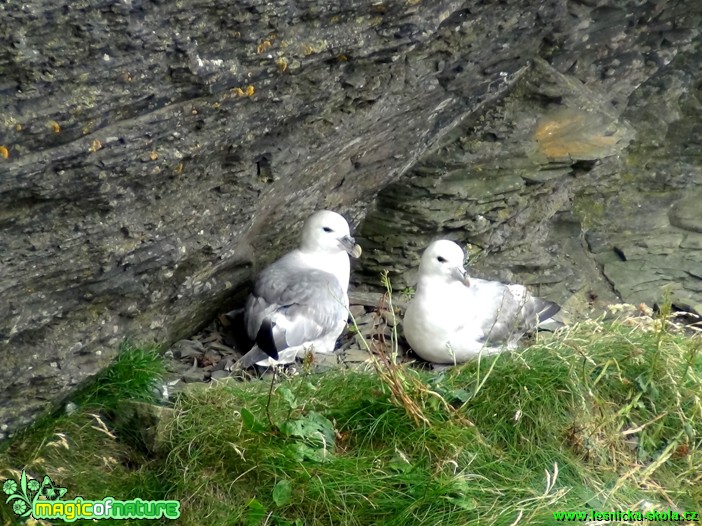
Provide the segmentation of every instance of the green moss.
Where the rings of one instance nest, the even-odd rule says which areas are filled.
[[[605,214],[605,205],[603,201],[591,195],[577,194],[573,200],[573,212],[580,221],[583,229],[586,230],[598,226],[604,218]]]

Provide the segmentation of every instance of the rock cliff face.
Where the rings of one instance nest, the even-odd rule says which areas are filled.
[[[426,240],[442,231],[484,249],[477,268],[537,285],[558,300],[593,286],[608,298],[647,299],[660,284],[673,282],[694,301],[700,302],[700,112],[700,13],[687,2],[618,2],[617,7],[565,0],[481,2],[456,0],[360,2],[191,0],[187,1],[33,0],[0,5],[0,202],[0,431],[3,435],[30,421],[41,409],[112,360],[123,337],[166,345],[190,334],[244,295],[253,270],[275,258],[296,241],[289,236],[312,210],[324,207],[344,212],[357,226],[370,209],[361,231],[369,256],[355,281],[376,282],[377,271],[400,254],[411,268]]]
[[[412,287],[420,253],[431,239],[445,236],[469,245],[471,264],[476,275],[530,284],[545,296],[565,304],[573,315],[586,314],[611,301],[659,303],[667,297],[702,312],[702,258],[700,228],[702,217],[702,112],[702,61],[699,13],[683,13],[683,4],[595,7],[569,3],[570,24],[558,27],[541,53],[547,60],[536,59],[518,77],[509,91],[476,119],[466,120],[401,178],[381,191],[362,225],[360,237],[366,249],[363,271],[357,275],[356,284],[378,286],[378,272],[391,266],[395,288]]]

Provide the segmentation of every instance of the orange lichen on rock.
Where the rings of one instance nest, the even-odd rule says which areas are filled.
[[[538,122],[534,137],[540,151],[549,158],[590,158],[608,155],[620,138],[607,127],[603,126],[600,118],[585,112],[573,110],[565,110],[551,115]]]

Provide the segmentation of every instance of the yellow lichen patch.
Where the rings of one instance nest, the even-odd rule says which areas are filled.
[[[237,87],[231,90],[232,92],[238,96],[243,97],[245,96],[248,97],[252,96],[255,92],[255,88],[252,84],[244,87]]]
[[[94,128],[94,123],[93,121],[89,121],[82,129],[83,136],[88,134],[91,133],[93,126]]]
[[[328,48],[328,41],[320,41],[315,43],[309,44],[303,44],[302,47],[304,55],[307,56],[320,53],[324,51]]]
[[[272,46],[272,41],[276,38],[275,34],[270,34],[269,36],[260,43],[258,44],[257,48],[257,52],[258,54],[262,54],[264,52]]]
[[[288,70],[288,60],[284,57],[279,57],[276,61],[276,65],[277,65],[280,72],[283,73]]]
[[[15,126],[15,131],[19,132],[23,129],[21,124],[20,123],[16,123]]]
[[[152,161],[156,161],[158,158],[158,153],[154,150],[152,150],[149,155],[149,157]]]
[[[184,169],[184,164],[181,160],[176,166],[174,170],[175,172],[175,173],[179,175],[183,173]]]
[[[8,148],[3,145],[4,146],[0,146],[0,157],[2,157],[4,159],[8,159],[9,157],[9,152]]]
[[[538,148],[546,157],[554,159],[561,158],[594,158],[608,155],[620,139],[617,133],[613,133],[597,116],[580,111],[572,110],[563,110],[547,117],[538,122],[534,135]]]
[[[90,146],[89,151],[94,153],[101,149],[102,149],[102,144],[100,140],[96,138],[92,141]]]
[[[347,62],[348,60],[348,56],[344,54],[341,54],[337,56],[337,61],[340,62]]]
[[[59,123],[53,120],[52,120],[48,122],[48,127],[55,133],[60,133],[61,129]]]

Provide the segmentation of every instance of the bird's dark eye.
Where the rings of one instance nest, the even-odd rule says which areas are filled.
[[[444,257],[440,256],[438,256],[437,259],[440,263],[445,263],[447,261]]]
[[[334,231],[329,227],[323,227],[323,231],[329,233],[330,233]]]

